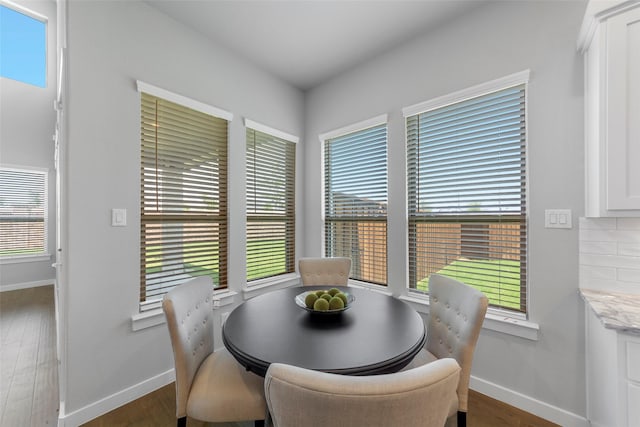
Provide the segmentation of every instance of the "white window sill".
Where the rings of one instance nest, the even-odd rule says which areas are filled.
[[[138,331],[162,324],[167,323],[160,302],[158,302],[149,307],[145,311],[132,315],[131,320],[132,331]],[[238,293],[227,289],[218,290],[213,292],[213,309],[232,304],[234,301],[234,297]]]
[[[512,314],[506,311],[489,308],[485,317],[483,325],[483,329],[490,330],[534,341],[539,340],[539,325],[529,321],[522,317],[517,316],[515,313]],[[406,302],[420,313],[429,314],[429,299],[427,295],[423,295],[410,293],[409,295],[398,297],[402,300]]]
[[[360,281],[352,279],[349,279],[348,286],[357,288],[364,289],[383,294],[389,296],[393,296],[392,292],[385,286],[373,284],[372,283]]]
[[[220,307],[226,306],[234,303],[237,292],[227,289],[223,289],[218,291],[214,291],[213,296],[213,308],[216,309]]]
[[[137,331],[159,325],[165,323],[166,321],[163,310],[161,308],[157,308],[140,313],[134,314],[131,319],[132,331]]]
[[[295,273],[291,273],[273,277],[252,281],[247,283],[247,286],[242,291],[244,301],[253,297],[269,291],[290,287],[299,286],[301,282],[299,274]]]
[[[0,258],[0,264],[4,265],[5,264],[25,263],[30,262],[34,262],[51,261],[51,255],[47,253],[42,254],[25,255],[7,256]]]

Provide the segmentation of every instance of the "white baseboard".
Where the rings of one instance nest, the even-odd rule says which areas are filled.
[[[175,381],[175,371],[172,369],[142,382],[120,391],[79,409],[66,414],[64,402],[60,403],[60,412],[58,420],[58,427],[76,427],[104,414],[154,391],[174,381]]]
[[[49,280],[44,280],[28,282],[4,285],[0,285],[0,292],[10,291],[17,290],[32,288],[43,286],[52,285],[55,283],[55,279],[51,279]]]
[[[523,394],[506,388],[497,384],[472,376],[470,380],[470,388],[476,391],[547,420],[565,427],[589,427],[589,422],[585,417],[578,415]]]

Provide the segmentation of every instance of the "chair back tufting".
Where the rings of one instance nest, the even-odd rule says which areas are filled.
[[[181,417],[186,415],[187,402],[194,377],[204,359],[208,357],[214,350],[213,335],[212,303],[213,285],[211,277],[201,276],[175,287],[164,296],[162,305],[166,318],[173,349],[175,362],[177,416]]]
[[[468,391],[472,361],[476,345],[488,305],[488,299],[482,292],[461,282],[448,277],[436,274],[431,274],[429,281],[430,309],[426,350],[439,359],[444,358],[454,358],[461,367],[460,380],[458,387],[459,410],[466,412],[468,405]]]
[[[299,260],[299,270],[302,280],[302,285],[324,285],[347,286],[351,267],[351,259],[344,257],[331,257],[329,258],[303,258]]]
[[[271,364],[265,376],[265,395],[270,412],[276,427],[351,427],[356,426],[379,427],[399,426],[406,427],[442,427],[447,417],[451,401],[456,399],[455,391],[460,369],[456,361],[450,358],[436,361],[410,370],[389,374],[366,376],[352,376],[326,373],[278,363]]]

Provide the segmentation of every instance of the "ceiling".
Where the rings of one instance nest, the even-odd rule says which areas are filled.
[[[340,0],[290,0],[286,1],[264,0],[259,1],[217,0],[147,0],[147,3],[209,38],[218,45],[225,47],[301,90],[308,90],[343,72],[458,16],[482,4],[486,0],[370,0],[366,1]]]

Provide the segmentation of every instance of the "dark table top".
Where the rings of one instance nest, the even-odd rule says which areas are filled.
[[[396,372],[408,364],[424,345],[426,338],[424,322],[420,315],[406,303],[390,296],[364,289],[349,287],[337,287],[355,296],[355,300],[348,309],[339,314],[331,315],[311,313],[295,304],[295,295],[312,290],[328,289],[332,286],[308,286],[283,289],[267,293],[248,300],[233,310],[224,324],[222,333],[225,346],[238,361],[250,371],[263,376],[271,363],[279,362],[319,371],[352,375],[369,375]]]

